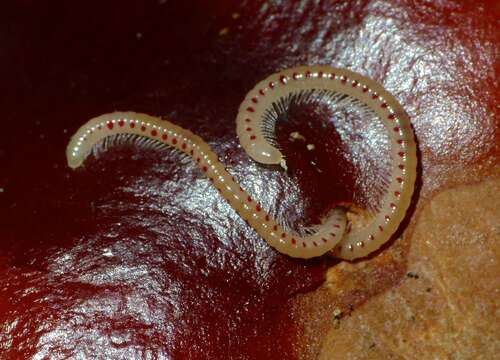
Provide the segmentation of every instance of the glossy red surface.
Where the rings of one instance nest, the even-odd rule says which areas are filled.
[[[2,132],[0,136],[0,189],[0,357],[7,359],[43,358],[232,359],[295,358],[299,330],[287,313],[294,294],[319,286],[330,260],[295,261],[275,253],[233,212],[195,168],[173,154],[122,146],[89,161],[74,173],[66,167],[64,152],[71,133],[90,117],[117,109],[139,111],[168,117],[211,142],[224,163],[262,203],[294,221],[312,221],[337,202],[354,198],[352,189],[360,190],[358,175],[367,163],[339,141],[335,128],[322,133],[293,121],[280,127],[278,134],[289,158],[290,175],[252,163],[237,144],[233,122],[241,99],[257,81],[283,67],[319,63],[349,68],[381,81],[403,104],[411,116],[421,149],[422,197],[457,180],[475,178],[499,162],[498,85],[495,74],[498,69],[498,7],[493,2],[464,2],[364,1],[342,2],[293,1],[200,2],[162,0],[154,2],[110,2],[97,6],[57,1],[47,3],[24,1],[0,5],[0,41]],[[299,130],[334,157],[335,163],[286,141],[289,131]],[[310,161],[317,160],[328,174],[339,174],[341,182],[318,176]]]

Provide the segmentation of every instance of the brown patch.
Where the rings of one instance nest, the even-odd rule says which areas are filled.
[[[467,358],[493,358],[498,346],[491,334],[499,334],[500,326],[492,317],[499,303],[494,290],[500,288],[500,263],[498,259],[500,236],[499,210],[500,206],[500,179],[491,179],[481,183],[444,191],[418,209],[418,217],[412,226],[411,243],[407,240],[397,240],[391,248],[364,262],[354,263],[341,263],[328,271],[327,281],[323,287],[315,292],[297,298],[295,309],[296,319],[303,324],[305,339],[302,359],[422,358],[460,356]],[[353,316],[344,316],[335,324],[329,323],[326,314],[334,308],[346,309],[350,303],[354,306]],[[328,334],[323,338],[317,339],[317,334]]]

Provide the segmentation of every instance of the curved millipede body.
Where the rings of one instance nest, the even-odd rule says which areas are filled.
[[[263,209],[258,201],[245,192],[228,172],[208,144],[195,134],[168,121],[147,115],[131,112],[118,112],[102,115],[90,120],[80,128],[72,138],[67,148],[68,165],[72,168],[79,167],[97,144],[108,137],[127,136],[146,138],[174,148],[190,156],[233,208],[275,249],[292,257],[309,258],[322,255],[330,251],[337,257],[352,259],[364,256],[380,247],[396,230],[406,213],[413,191],[416,173],[416,151],[413,133],[407,116],[397,101],[379,85],[371,80],[350,71],[323,66],[312,66],[289,69],[270,76],[250,91],[240,107],[237,119],[237,133],[244,150],[256,161],[267,164],[285,164],[283,155],[272,140],[273,124],[265,119],[275,100],[300,91],[330,91],[337,100],[358,102],[368,106],[384,124],[389,134],[391,143],[391,178],[378,212],[365,227],[353,229],[346,233],[346,211],[341,208],[334,208],[312,234],[303,236],[286,230]]]
[[[254,199],[236,183],[207,143],[202,140],[199,136],[168,121],[147,115],[131,112],[117,112],[109,114],[105,114],[92,119],[82,126],[72,138],[67,148],[68,165],[72,168],[76,168],[80,166],[96,144],[108,137],[124,134],[135,135],[152,139],[174,148],[190,156],[200,169],[210,180],[232,207],[274,248],[281,252],[293,257],[308,258],[322,255],[333,248],[340,241],[345,228],[346,220],[344,211],[340,209],[334,209],[314,234],[305,236],[287,231],[270,216],[261,206],[258,200]]]
[[[364,227],[354,227],[344,235],[342,240],[333,251],[334,256],[346,259],[352,259],[362,257],[377,249],[391,237],[403,219],[410,203],[414,188],[417,164],[415,139],[408,116],[398,101],[379,84],[372,80],[351,71],[324,66],[305,66],[285,70],[270,76],[256,85],[248,94],[239,109],[237,120],[237,132],[240,142],[250,156],[256,161],[268,164],[285,164],[284,157],[273,140],[274,124],[267,115],[277,101],[291,95],[309,91],[329,92],[331,100],[339,106],[350,103],[362,105],[368,109],[383,123],[390,139],[390,172],[382,199],[376,213]]]

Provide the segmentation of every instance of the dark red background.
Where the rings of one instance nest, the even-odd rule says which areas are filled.
[[[89,118],[113,110],[134,110],[168,117],[211,142],[225,164],[264,205],[297,221],[312,221],[337,202],[351,199],[364,166],[353,167],[352,157],[340,143],[334,128],[322,132],[296,118],[279,130],[278,137],[286,144],[288,131],[298,130],[328,151],[314,155],[288,144],[290,175],[252,163],[237,144],[233,122],[241,99],[258,80],[284,67],[319,63],[349,68],[381,81],[403,104],[412,118],[421,153],[421,196],[427,196],[445,186],[482,177],[498,162],[498,9],[494,2],[354,1],[241,1],[163,1],[149,2],[115,1],[97,5],[91,3],[18,1],[0,5],[0,106],[3,126],[0,137],[0,358],[107,358],[240,359],[295,358],[300,333],[288,314],[293,295],[319,285],[331,260],[296,261],[275,253],[234,213],[191,164],[179,166],[176,154],[122,146],[86,163],[84,168],[70,172],[64,159],[65,147],[72,133]],[[318,162],[327,173],[320,178],[309,160]],[[218,33],[228,27],[226,36]]]

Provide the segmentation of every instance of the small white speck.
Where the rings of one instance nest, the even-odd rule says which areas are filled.
[[[342,310],[339,308],[335,308],[333,312],[333,316],[337,318],[338,317],[342,314]]]
[[[0,193],[3,193],[5,191],[4,188],[0,188]]]
[[[286,171],[288,170],[286,163],[286,161],[283,157],[280,162],[280,166]]]
[[[295,131],[295,132],[290,133],[289,138],[290,141],[300,140],[305,141],[305,137],[301,134],[299,132]]]
[[[106,257],[112,257],[114,255],[110,249],[106,248],[104,250],[103,248],[103,252],[102,255]]]
[[[63,133],[65,134],[69,131],[67,129],[63,129]]]
[[[311,151],[315,149],[315,145],[313,144],[307,144],[307,150]]]
[[[137,32],[136,34],[136,38],[138,39],[142,39],[143,35],[141,32]]]

